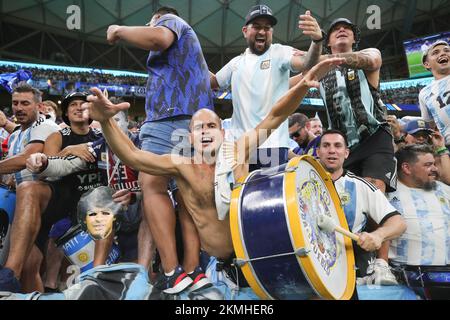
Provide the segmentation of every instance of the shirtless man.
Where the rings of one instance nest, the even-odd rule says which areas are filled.
[[[118,112],[129,107],[128,102],[114,105],[103,96],[100,90],[93,87],[92,91],[95,95],[89,96],[88,102],[84,107],[89,109],[90,117],[101,123],[103,132],[111,149],[125,164],[141,172],[145,172],[152,175],[169,176],[175,177],[179,189],[183,196],[187,210],[194,220],[200,239],[202,248],[210,255],[222,259],[228,259],[234,252],[232,242],[228,216],[223,220],[219,220],[214,197],[214,182],[217,158],[224,138],[224,131],[221,127],[221,120],[213,111],[204,109],[198,111],[192,118],[190,126],[190,141],[194,147],[195,153],[192,159],[172,154],[164,155],[157,155],[137,149],[115,123],[112,116]],[[279,100],[265,119],[254,129],[249,131],[234,143],[234,157],[236,161],[233,171],[235,181],[248,174],[248,162],[249,154],[265,141],[266,135],[262,133],[266,130],[270,133],[286,120],[289,115],[294,112],[310,88],[319,86],[318,80],[336,65],[343,63],[345,59],[333,58],[322,62],[309,71],[300,82],[288,91],[286,95]]]

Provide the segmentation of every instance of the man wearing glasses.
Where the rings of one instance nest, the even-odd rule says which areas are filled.
[[[320,140],[320,136],[316,137],[310,128],[310,119],[305,115],[301,113],[295,113],[289,117],[289,135],[292,142],[296,142],[293,145],[292,152],[296,155],[310,155],[314,157],[318,157],[316,151],[318,147]]]
[[[233,103],[233,114],[231,122],[231,127],[234,139],[238,140],[243,133],[257,126],[269,112],[271,108],[289,89],[289,80],[290,72],[303,72],[310,69],[317,63],[321,53],[323,36],[320,27],[309,11],[300,16],[299,27],[305,35],[311,37],[313,42],[306,56],[294,55],[294,48],[278,44],[272,44],[273,28],[277,23],[277,19],[273,15],[271,9],[265,5],[258,5],[251,8],[245,19],[245,24],[242,29],[243,34],[248,46],[244,53],[232,60],[215,75],[211,74],[211,88],[226,88],[231,86]],[[285,163],[288,159],[289,144],[288,121],[285,121],[269,138],[261,147],[255,160],[254,156],[250,161],[250,171],[263,167],[270,167]]]

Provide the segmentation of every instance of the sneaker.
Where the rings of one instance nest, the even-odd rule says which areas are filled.
[[[386,261],[382,259],[376,259],[375,265],[374,268],[373,280],[373,284],[387,286],[397,286],[399,285],[394,274],[392,273],[391,269]]]
[[[203,270],[200,266],[197,266],[191,274],[188,274],[189,276],[192,280],[192,284],[189,288],[191,292],[204,288],[208,288],[208,287],[212,286],[212,284],[206,276]]]
[[[367,285],[368,281],[368,277],[360,277],[356,278],[356,285],[358,286],[362,286]]]
[[[167,276],[163,275],[161,281],[156,285],[160,289],[167,294],[177,294],[181,292],[191,285],[193,281],[186,273],[181,266],[176,266],[173,276]]]
[[[0,291],[5,291],[15,293],[19,293],[21,289],[21,286],[19,281],[14,275],[14,271],[9,268],[1,267],[0,265]]]

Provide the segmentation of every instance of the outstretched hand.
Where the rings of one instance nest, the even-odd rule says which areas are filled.
[[[304,15],[300,15],[298,25],[299,29],[302,30],[303,34],[311,37],[312,40],[316,41],[321,39],[322,37],[322,31],[316,19],[312,16],[310,11],[308,9]]]
[[[307,86],[311,88],[319,88],[320,84],[319,82],[329,71],[342,64],[346,62],[344,58],[329,58],[319,63],[310,70],[305,74],[303,76],[303,83]]]
[[[118,104],[114,104],[102,93],[100,89],[95,87],[90,90],[93,94],[87,97],[87,102],[83,104],[83,109],[89,111],[89,117],[100,122],[104,122],[111,118],[119,112],[128,109],[131,105],[127,102],[123,102]]]

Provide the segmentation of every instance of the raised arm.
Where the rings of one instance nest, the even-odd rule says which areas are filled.
[[[299,28],[303,34],[308,36],[311,38],[312,42],[308,51],[306,55],[293,55],[291,62],[291,65],[294,70],[301,72],[305,72],[309,70],[316,65],[319,61],[322,51],[322,45],[323,39],[322,32],[318,23],[316,19],[312,16],[310,11],[308,9],[305,14],[300,16],[299,24]]]
[[[381,53],[378,49],[374,48],[369,48],[356,52],[335,54],[323,56],[322,60],[328,58],[337,57],[344,58],[345,60],[344,66],[355,69],[360,69],[368,71],[377,71],[381,69],[382,64],[382,60]]]
[[[270,112],[256,128],[246,133],[237,141],[238,163],[242,164],[248,162],[249,155],[259,146],[265,142],[272,132],[278,128],[290,115],[298,109],[302,100],[305,96],[310,88],[314,87],[318,88],[320,79],[332,68],[343,63],[345,59],[339,58],[332,58],[323,61],[310,70],[309,72],[276,103]]]
[[[136,170],[155,175],[161,175],[178,176],[179,172],[176,165],[179,160],[181,164],[181,157],[170,155],[156,155],[152,153],[140,150],[136,148],[132,141],[127,137],[117,125],[115,120],[111,118],[120,111],[129,108],[129,103],[122,103],[115,105],[108,100],[98,88],[92,88],[93,95],[88,96],[88,103],[84,103],[84,107],[89,109],[90,117],[95,120],[101,123],[103,133],[111,150],[119,157],[124,164]]]
[[[131,27],[127,26],[111,25],[107,31],[107,41],[111,44],[115,44],[118,40],[123,40],[135,46],[145,50],[156,51],[163,51],[170,47],[176,39],[175,34],[168,28],[160,26],[156,27],[144,26],[139,26]]]

